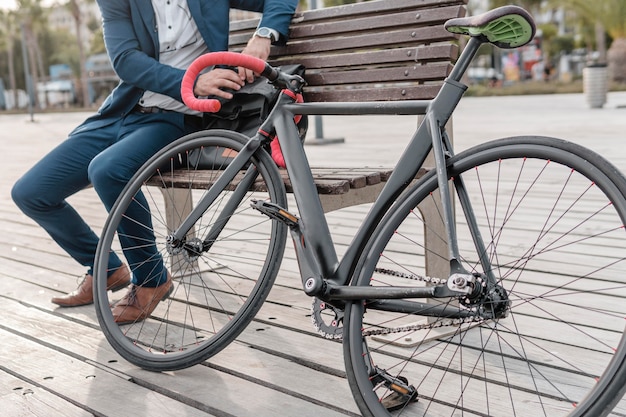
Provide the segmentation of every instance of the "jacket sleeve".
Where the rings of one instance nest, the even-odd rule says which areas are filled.
[[[138,10],[132,10],[129,0],[97,0],[102,16],[104,40],[113,68],[121,80],[137,88],[167,95],[181,102],[180,83],[185,71],[158,63],[156,45],[146,27],[142,33],[138,24],[133,19],[133,14],[137,15]]]
[[[281,36],[277,43],[283,44],[287,41],[289,32],[289,26],[298,4],[298,0],[230,0],[231,7],[244,10],[262,12],[262,17],[258,27],[267,27],[278,31]]]

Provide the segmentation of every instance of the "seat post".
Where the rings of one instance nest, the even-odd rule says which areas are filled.
[[[480,36],[472,36],[461,53],[451,72],[448,77],[448,79],[459,82],[467,70],[477,52],[480,47],[484,42]]]

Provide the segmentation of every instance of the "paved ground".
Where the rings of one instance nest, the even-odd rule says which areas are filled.
[[[460,150],[487,140],[516,135],[547,135],[575,141],[610,157],[614,150],[613,145],[626,144],[626,91],[608,94],[608,102],[603,109],[589,109],[583,94],[491,97],[468,97],[463,99],[454,115],[453,123],[455,146]],[[347,140],[345,144],[316,149],[309,147],[307,151],[313,161],[332,161],[341,164],[342,160],[357,164],[364,160],[362,153],[372,155],[382,164],[391,164],[402,150],[408,139],[407,132],[416,124],[413,116],[399,116],[390,118],[391,122],[385,120],[385,116],[349,117],[333,116],[323,118],[324,136],[329,138],[343,137]]]
[[[458,150],[486,140],[512,135],[537,134],[554,136],[575,141],[609,156],[613,154],[613,146],[626,139],[626,92],[617,92],[608,94],[608,102],[603,109],[589,109],[582,94],[526,96],[486,97],[466,97],[454,114],[454,137]],[[373,164],[391,165],[402,150],[416,122],[414,116],[325,116],[323,120],[324,138],[345,138],[345,143],[328,146],[309,146],[307,151],[312,164],[359,165],[365,160],[371,160]],[[3,150],[13,154],[15,148],[11,143],[25,141],[32,145],[32,156],[41,155],[65,137],[70,130],[89,114],[88,113],[35,114],[33,123],[29,115],[0,115],[0,141]],[[308,137],[315,137],[312,122]],[[14,161],[22,166],[27,160]]]

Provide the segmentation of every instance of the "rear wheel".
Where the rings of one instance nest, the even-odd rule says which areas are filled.
[[[100,324],[108,340],[122,357],[143,368],[153,370],[170,370],[184,368],[198,363],[217,353],[237,337],[258,311],[268,294],[278,272],[286,242],[286,227],[251,208],[251,200],[266,200],[286,208],[286,194],[280,174],[270,156],[263,150],[257,151],[249,163],[225,189],[220,190],[212,203],[193,225],[182,244],[173,244],[169,236],[209,189],[235,154],[242,149],[247,140],[242,134],[226,131],[202,131],[182,138],[161,151],[142,167],[120,195],[105,224],[96,258],[96,310]],[[124,254],[128,260],[134,251],[151,250],[150,258],[129,265],[130,269],[145,268],[145,262],[162,262],[172,276],[173,291],[169,298],[161,302],[146,320],[120,325],[115,323],[110,307],[119,297],[107,293],[104,280],[110,252],[120,252],[118,237],[124,241]],[[146,238],[126,234],[117,236],[123,222],[129,222],[154,235],[154,245]],[[236,186],[244,177],[244,171],[255,177],[254,183],[238,194]],[[193,155],[201,150],[206,157],[203,169],[198,169]]]
[[[479,146],[457,155],[449,161],[449,177],[465,184],[486,252],[478,253],[466,221],[459,193],[455,197],[456,222],[462,265],[477,276],[477,286],[491,273],[499,286],[465,298],[418,300],[402,300],[402,313],[368,300],[347,305],[344,344],[347,375],[359,407],[365,416],[590,416],[624,415],[626,404],[621,400],[626,385],[624,329],[626,310],[626,235],[624,229],[626,184],[621,173],[602,158],[579,146],[549,138],[512,138]],[[449,266],[443,230],[436,225],[441,216],[438,185],[433,171],[400,200],[376,231],[354,279],[357,286],[433,286],[448,277]],[[428,313],[442,307],[460,313],[466,318],[427,317]],[[429,278],[435,271],[426,269],[426,263],[440,264],[437,277]],[[496,306],[497,318],[485,319],[485,312]],[[491,268],[488,272],[481,266],[480,257],[488,258]],[[428,247],[423,246],[425,232],[428,236]]]

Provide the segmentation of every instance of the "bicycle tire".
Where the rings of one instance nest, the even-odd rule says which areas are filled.
[[[624,415],[626,379],[624,327],[626,285],[625,266],[626,242],[624,238],[626,182],[621,172],[597,154],[575,144],[547,137],[514,137],[486,143],[453,156],[448,163],[449,177],[464,182],[496,277],[506,291],[506,317],[470,323],[479,308],[466,300],[439,299],[430,303],[468,312],[468,323],[378,310],[369,301],[355,302],[346,306],[344,337],[344,354],[347,376],[355,399],[364,416],[572,416],[587,416]],[[435,197],[439,192],[435,172],[431,172],[399,199],[374,232],[356,270],[353,285],[425,285],[423,232],[431,228],[416,208],[429,204],[437,218],[441,213]],[[476,246],[471,240],[457,190],[455,197],[455,216],[462,264],[470,272],[482,273]],[[429,245],[445,238],[431,229]],[[429,255],[448,260],[447,252],[433,253]],[[394,380],[406,391],[388,388]]]
[[[212,180],[221,173],[228,159],[218,161],[218,156],[233,155],[242,149],[248,138],[236,132],[221,130],[195,132],[179,139],[163,149],[141,167],[127,185],[109,213],[96,254],[94,296],[98,321],[109,343],[123,358],[144,369],[158,371],[182,369],[199,363],[216,354],[236,338],[251,321],[265,300],[277,275],[286,244],[287,227],[283,224],[272,220],[251,208],[251,199],[267,200],[287,208],[286,191],[278,169],[267,152],[261,148],[255,152],[244,169],[255,169],[258,174],[253,186],[247,189],[217,237],[211,241],[209,250],[200,250],[202,237],[206,235],[225,206],[240,175],[219,193],[218,197],[195,223],[185,239],[194,251],[168,245],[167,238],[173,231],[171,226],[180,224],[195,201],[206,193]],[[107,292],[105,279],[109,256],[112,251],[119,252],[121,248],[117,231],[121,221],[132,221],[152,231],[155,237],[157,254],[152,256],[160,258],[172,277],[173,291],[145,320],[121,325],[115,323],[110,306],[115,304],[114,296]],[[217,149],[213,170],[198,170],[187,156],[195,149]],[[169,209],[163,205],[176,193],[183,193],[184,205]],[[132,250],[146,246],[140,238],[134,238],[124,251],[125,257]],[[133,220],[129,206],[141,213]],[[139,266],[129,263],[132,272]]]

